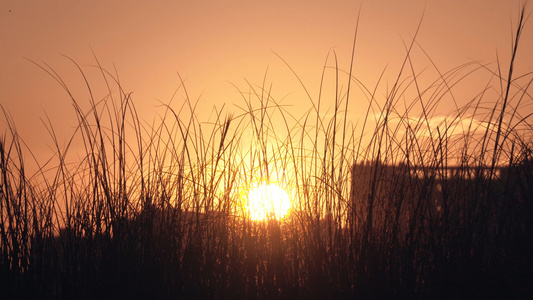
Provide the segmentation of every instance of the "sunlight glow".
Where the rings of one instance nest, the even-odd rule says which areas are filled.
[[[272,218],[279,220],[285,217],[288,213],[292,203],[291,199],[283,189],[277,185],[273,184],[263,184],[251,189],[248,194],[247,200],[247,209],[249,217],[253,220],[259,221]]]

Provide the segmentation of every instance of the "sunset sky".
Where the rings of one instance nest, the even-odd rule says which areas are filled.
[[[179,84],[178,72],[184,79],[190,96],[195,101],[198,97],[202,115],[207,119],[213,108],[227,104],[227,111],[239,111],[233,104],[242,104],[242,99],[235,86],[247,90],[246,80],[255,85],[260,85],[268,67],[267,83],[272,84],[274,96],[285,104],[309,107],[298,81],[277,55],[281,56],[298,74],[313,96],[317,94],[322,68],[329,51],[336,50],[340,68],[348,70],[353,39],[358,13],[361,8],[353,74],[369,88],[374,87],[381,72],[388,67],[382,84],[385,91],[395,78],[405,55],[404,43],[409,43],[422,17],[422,24],[417,40],[442,72],[474,60],[495,65],[497,54],[503,67],[507,66],[521,0],[452,0],[446,1],[418,0],[396,1],[384,0],[362,1],[289,0],[249,1],[240,0],[212,1],[48,1],[4,0],[0,6],[0,103],[12,116],[22,137],[30,147],[49,147],[51,143],[41,120],[48,115],[59,134],[68,137],[77,121],[68,96],[54,80],[29,60],[48,65],[62,77],[83,104],[88,99],[83,80],[76,68],[64,55],[74,59],[86,72],[99,98],[106,95],[98,92],[104,85],[99,74],[89,66],[95,64],[94,53],[104,68],[117,70],[124,90],[133,92],[132,96],[144,119],[153,120],[161,103],[168,103]],[[528,23],[522,37],[517,75],[533,70],[533,25]],[[432,65],[418,48],[413,56],[419,70]],[[443,104],[443,114],[454,108]],[[358,105],[354,104],[352,114],[356,119]],[[173,103],[178,107],[183,98],[176,98]],[[5,130],[5,123],[1,123],[1,133]],[[334,61],[330,58],[328,65],[334,65]]]

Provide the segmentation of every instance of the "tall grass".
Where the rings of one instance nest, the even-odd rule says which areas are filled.
[[[423,86],[412,62],[411,50],[416,46],[415,38],[408,47],[403,66],[384,99],[378,98],[378,84],[369,90],[348,71],[341,71],[333,54],[334,66],[323,68],[322,84],[329,69],[335,71],[334,99],[322,94],[322,85],[317,99],[307,93],[312,109],[297,116],[273,97],[271,87],[265,83],[238,88],[243,103],[234,114],[219,109],[211,120],[201,121],[182,80],[176,95],[182,106],[169,102],[154,122],[142,120],[129,93],[123,90],[117,75],[107,71],[94,59],[108,90],[107,96],[97,99],[83,69],[74,62],[86,84],[90,108],[85,111],[58,74],[46,64],[37,64],[63,87],[70,98],[79,124],[70,140],[62,146],[49,122],[47,128],[57,151],[54,158],[43,164],[35,175],[26,175],[25,147],[9,114],[2,108],[7,127],[0,141],[0,287],[5,298],[348,298],[525,298],[532,295],[533,245],[533,167],[530,116],[522,113],[533,101],[528,89],[533,79],[530,73],[516,78],[513,73],[518,45],[525,22],[525,8],[520,15],[506,78],[502,69],[491,70],[488,65],[467,64],[441,74],[429,86]],[[291,193],[295,203],[288,218],[281,220],[252,221],[246,216],[245,197],[251,185],[266,181],[276,182]],[[451,114],[441,118],[435,113],[438,103],[453,96],[452,87],[481,71],[491,72],[501,88],[495,99],[488,99],[491,82],[474,98]],[[347,123],[349,102],[369,100],[366,116],[357,126]],[[355,87],[362,91],[363,99],[353,99]],[[342,76],[348,77],[348,89],[342,92]],[[333,113],[323,110],[324,103],[332,103]],[[416,95],[409,103],[406,98],[413,89]],[[83,144],[81,155],[74,145]]]

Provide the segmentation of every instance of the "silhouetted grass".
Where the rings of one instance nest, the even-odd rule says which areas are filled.
[[[404,64],[384,99],[378,99],[377,86],[369,90],[354,77],[338,68],[334,54],[335,94],[333,101],[320,92],[316,100],[306,91],[313,109],[296,117],[275,100],[266,81],[260,86],[250,85],[240,90],[243,105],[232,115],[219,110],[211,120],[201,121],[182,81],[177,94],[185,103],[180,108],[170,102],[156,121],[149,123],[141,119],[129,94],[123,91],[117,76],[104,70],[95,58],[109,92],[105,98],[96,99],[83,69],[76,64],[88,87],[90,109],[84,110],[56,72],[45,64],[37,64],[60,84],[70,96],[79,124],[67,145],[60,145],[51,125],[47,127],[56,148],[56,157],[41,166],[35,176],[26,174],[25,147],[8,112],[3,111],[7,127],[0,141],[0,287],[4,298],[98,299],[107,298],[363,298],[450,299],[475,298],[527,298],[532,296],[533,262],[533,151],[530,118],[521,110],[532,101],[528,88],[533,80],[530,73],[518,78],[513,74],[518,44],[525,22],[525,9],[521,11],[508,73],[478,64],[463,65],[439,76],[431,85],[423,87],[411,61],[411,49],[416,46],[415,38],[407,48]],[[243,200],[248,186],[261,181],[277,181],[294,197],[294,207],[287,219],[255,222],[246,217]],[[502,87],[496,99],[489,98],[488,87],[444,119],[436,116],[436,107],[465,76],[484,70],[491,72]],[[368,102],[366,117],[356,129],[348,123],[348,101],[365,101],[349,95],[356,85]],[[342,75],[349,76],[347,92],[342,92]],[[413,89],[417,95],[408,103],[404,97]],[[70,148],[75,144],[83,145],[83,155]],[[333,112],[323,110],[324,102],[332,102]]]

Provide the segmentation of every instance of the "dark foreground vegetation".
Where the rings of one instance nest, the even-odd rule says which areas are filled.
[[[516,50],[524,23],[520,18],[508,71],[479,64],[466,65],[441,75],[427,87],[422,86],[410,60],[410,47],[397,81],[382,100],[349,75],[347,93],[311,100],[314,109],[295,118],[273,99],[264,84],[241,93],[246,107],[240,115],[224,115],[218,111],[214,121],[202,123],[196,118],[195,107],[181,86],[186,105],[178,109],[168,104],[159,122],[147,123],[141,120],[129,95],[122,90],[116,76],[97,66],[109,87],[109,94],[101,100],[91,98],[87,112],[73,96],[71,100],[80,123],[68,144],[62,145],[49,127],[57,155],[39,167],[37,174],[27,174],[28,152],[6,112],[0,146],[0,298],[59,299],[156,299],[163,298],[268,299],[272,298],[441,299],[522,299],[533,298],[533,130],[528,113],[533,100],[529,91],[532,75],[513,75]],[[287,219],[254,222],[245,217],[243,199],[248,185],[261,180],[279,181],[294,197],[294,207]],[[435,124],[435,104],[450,98],[452,86],[464,79],[460,73],[491,72],[494,80],[465,106]],[[361,121],[357,130],[346,123],[348,100],[368,104],[367,120]],[[320,101],[332,103],[336,110],[326,118],[320,108]],[[349,99],[356,84],[367,99]],[[41,65],[71,95],[68,88],[51,68]],[[405,94],[415,89],[412,103],[405,103]],[[80,145],[85,151],[74,153],[74,145]]]

